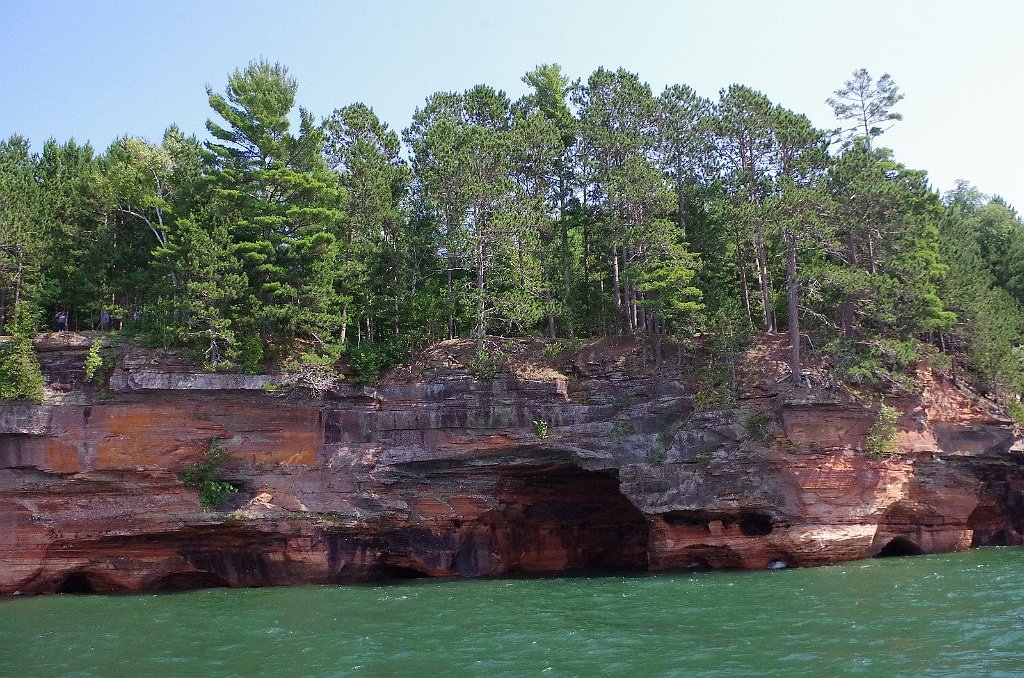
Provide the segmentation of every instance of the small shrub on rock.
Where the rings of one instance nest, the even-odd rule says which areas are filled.
[[[213,511],[230,494],[237,492],[238,488],[229,482],[217,478],[222,465],[229,457],[228,452],[219,441],[213,441],[203,461],[187,465],[178,476],[185,486],[199,491],[202,508],[207,511]]]
[[[759,442],[766,443],[771,439],[770,428],[774,418],[769,414],[760,413],[750,415],[743,421],[743,426],[750,438]]]
[[[895,424],[901,414],[896,408],[882,404],[879,409],[877,421],[868,432],[865,444],[865,450],[871,459],[881,459],[886,456],[893,456],[897,454],[897,447],[895,441],[898,430]]]

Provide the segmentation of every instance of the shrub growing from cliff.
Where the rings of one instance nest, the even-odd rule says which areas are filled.
[[[880,459],[885,456],[893,456],[898,452],[895,440],[898,430],[895,424],[901,414],[896,408],[883,404],[879,408],[877,421],[868,432],[865,444],[865,450],[871,459]]]
[[[480,348],[470,359],[468,365],[468,371],[475,378],[482,381],[492,380],[498,376],[507,366],[509,356],[499,349],[491,351],[486,348]]]
[[[99,369],[103,363],[103,359],[99,352],[103,341],[97,338],[90,347],[84,363],[84,373],[86,381],[92,381],[96,376]]]
[[[770,427],[774,420],[773,415],[762,413],[756,413],[750,415],[744,419],[743,425],[750,438],[762,443],[768,443],[771,439]]]
[[[218,479],[221,467],[228,457],[228,452],[219,441],[213,441],[203,461],[187,465],[178,476],[185,486],[199,491],[201,504],[204,510],[212,511],[230,494],[237,492],[238,488],[229,482]]]

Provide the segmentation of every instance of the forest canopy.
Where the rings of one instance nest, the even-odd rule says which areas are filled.
[[[790,332],[793,380],[800,380],[801,347],[828,353],[849,380],[875,380],[921,356],[944,356],[1004,400],[1024,391],[1024,225],[1011,206],[964,183],[943,197],[931,189],[925,172],[903,166],[879,138],[902,117],[896,109],[903,95],[887,73],[876,80],[863,68],[829,97],[840,127],[826,131],[753,89],[735,83],[708,100],[683,83],[657,93],[636,73],[603,68],[574,81],[556,65],[542,65],[522,77],[528,93],[517,100],[488,85],[429,95],[400,133],[380,120],[369,105],[352,102],[320,120],[298,104],[298,84],[282,64],[255,61],[229,75],[223,90],[207,89],[210,113],[205,142],[171,125],[159,141],[125,136],[99,153],[86,142],[47,140],[39,153],[20,135],[0,141],[0,334],[22,336],[52,326],[57,313],[66,313],[68,329],[98,329],[107,319],[153,345],[183,347],[210,369],[255,371],[289,364],[355,362],[369,379],[409,350],[442,339],[496,335],[556,338],[626,335],[643,339],[658,361],[665,345],[685,345],[696,336],[727,346],[754,332]]]

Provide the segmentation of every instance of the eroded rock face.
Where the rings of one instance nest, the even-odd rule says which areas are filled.
[[[819,565],[872,556],[951,551],[982,545],[1024,543],[1024,455],[1010,426],[946,383],[932,380],[921,396],[900,402],[900,457],[873,460],[860,450],[876,416],[872,408],[813,398],[764,397],[727,411],[693,412],[692,389],[681,380],[605,367],[587,359],[578,381],[505,378],[483,382],[458,373],[372,388],[339,387],[324,400],[252,391],[262,380],[218,383],[142,356],[121,362],[111,382],[115,397],[37,406],[0,404],[0,593],[74,592],[368,581],[393,578]],[[218,476],[239,488],[218,511],[203,512],[196,491],[181,484],[179,472],[202,458],[214,440],[230,453]],[[65,381],[73,359],[53,357]],[[756,436],[749,428],[753,413],[760,415]],[[545,438],[534,421],[548,424]]]

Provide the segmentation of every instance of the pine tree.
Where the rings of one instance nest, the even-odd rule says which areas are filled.
[[[290,352],[296,339],[316,354],[333,351],[341,324],[339,297],[352,292],[337,289],[337,262],[341,255],[344,226],[344,192],[322,156],[325,137],[309,112],[299,108],[299,133],[291,135],[288,117],[294,106],[297,85],[284,66],[260,61],[230,75],[224,95],[208,90],[210,105],[228,126],[210,120],[206,126],[216,141],[209,143],[211,179],[216,189],[218,214],[227,226],[233,253],[241,262],[248,284],[246,316],[254,319],[260,341],[270,356]]]

